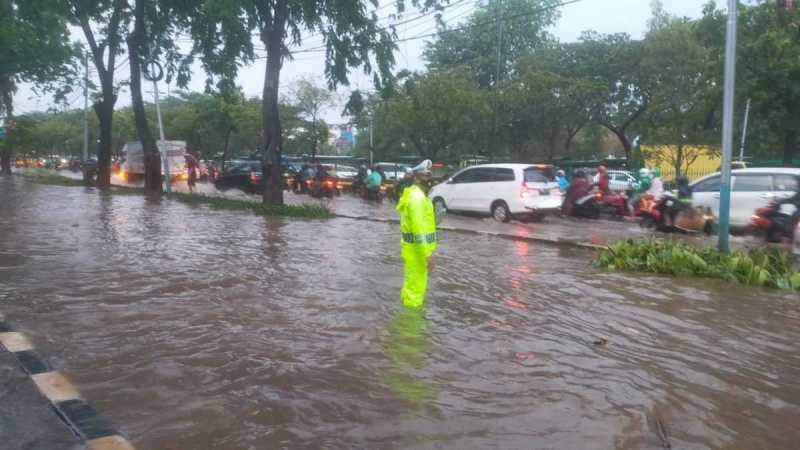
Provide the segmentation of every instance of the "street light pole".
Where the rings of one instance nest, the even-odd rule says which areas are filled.
[[[85,66],[84,89],[84,138],[83,145],[82,162],[86,163],[88,159],[88,143],[89,139],[88,116],[88,95],[89,61],[89,54],[88,51],[85,55]]]
[[[747,131],[749,116],[751,100],[749,98],[746,103],[746,107],[745,112],[743,125],[741,142],[740,146],[739,159],[740,162],[744,161],[744,154],[745,146]]]
[[[733,141],[734,92],[735,80],[737,25],[737,12],[738,0],[728,0],[728,15],[727,19],[724,76],[724,93],[722,139],[722,157],[719,216],[719,234],[718,247],[721,252],[726,253],[730,252],[729,236],[730,226],[730,198],[731,176],[731,164]]]
[[[157,81],[153,81],[154,87],[154,101],[156,109],[158,123],[160,136],[160,152],[162,155],[162,160],[165,184],[165,190],[167,193],[171,193],[171,182],[168,157],[168,150],[165,143],[165,138],[162,119],[159,102],[159,94]]]

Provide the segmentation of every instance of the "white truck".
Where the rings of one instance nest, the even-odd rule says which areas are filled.
[[[161,154],[162,168],[162,175],[164,175],[164,162],[165,154],[169,167],[169,174],[171,179],[182,179],[187,177],[185,154],[187,145],[185,141],[165,141],[163,147],[158,140],[157,145]],[[121,176],[128,181],[135,181],[144,177],[144,156],[142,143],[138,141],[126,143],[121,152],[121,158],[122,162],[120,166]]]

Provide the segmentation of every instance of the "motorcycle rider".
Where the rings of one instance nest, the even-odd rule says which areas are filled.
[[[598,168],[598,180],[597,184],[600,191],[605,194],[610,193],[609,183],[610,181],[609,177],[607,173],[607,167],[601,164]]]
[[[574,178],[567,191],[562,206],[562,214],[569,216],[575,215],[576,204],[577,200],[588,195],[591,189],[591,186],[584,171],[578,170],[575,174]]]
[[[675,223],[675,220],[679,212],[680,212],[691,207],[693,191],[686,176],[681,176],[676,179],[678,190],[678,194],[668,202],[667,213],[665,217],[669,217],[669,223],[666,224],[672,227]]]
[[[556,173],[556,181],[558,182],[559,186],[559,190],[560,190],[562,194],[566,192],[570,185],[570,183],[567,179],[564,170],[559,169]]]
[[[369,199],[376,199],[382,182],[382,178],[380,174],[377,170],[372,170],[367,177],[365,182],[365,186],[367,190],[367,195]]]
[[[650,195],[657,201],[663,197],[664,193],[663,182],[661,178],[661,171],[659,167],[655,167],[652,172],[652,179],[651,184],[646,193],[646,194]]]
[[[645,167],[639,170],[639,179],[634,188],[634,192],[628,200],[628,208],[632,215],[637,210],[641,196],[649,190],[652,184],[651,171]]]

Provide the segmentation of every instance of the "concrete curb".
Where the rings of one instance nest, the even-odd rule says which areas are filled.
[[[12,329],[0,314],[0,344],[14,356],[21,367],[28,375],[43,397],[47,399],[58,416],[76,436],[82,440],[90,450],[136,450],[133,446],[114,429],[110,422],[101,416],[81,395],[75,386],[59,371],[52,370],[48,363],[38,354],[30,340],[23,334]]]
[[[602,245],[572,240],[530,236],[520,236],[514,234],[490,231],[468,229],[448,226],[437,226],[438,230],[468,234],[483,235],[513,240],[549,244],[547,245],[568,246],[590,250],[603,250],[608,249],[608,245]],[[334,213],[334,217],[354,220],[384,223],[400,223],[399,219],[380,218],[376,218],[365,216],[355,216],[351,215]]]

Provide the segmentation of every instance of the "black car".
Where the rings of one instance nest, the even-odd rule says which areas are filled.
[[[217,176],[214,181],[215,187],[220,190],[233,189],[239,189],[247,193],[262,193],[262,165],[261,161],[232,161],[229,166],[228,163],[222,173]]]

